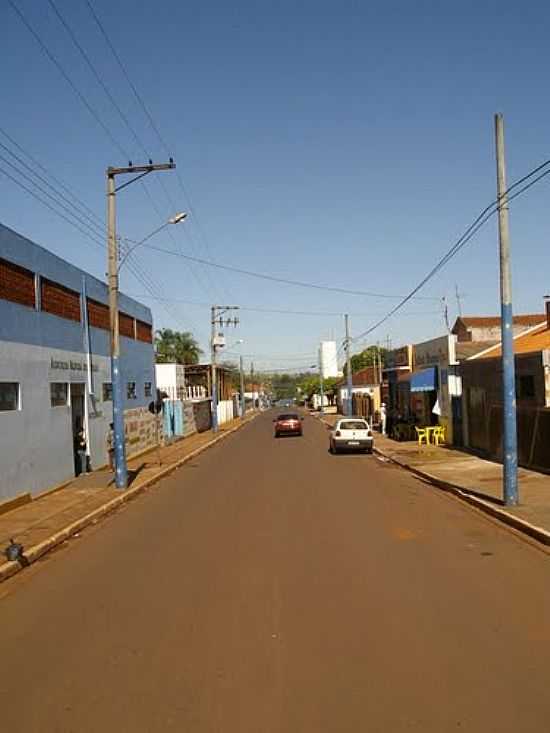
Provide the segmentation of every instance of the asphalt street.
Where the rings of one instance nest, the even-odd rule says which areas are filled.
[[[306,417],[304,438],[272,438],[272,413],[266,413],[61,549],[0,586],[0,717],[2,729],[11,733],[184,731],[191,733],[375,733],[471,731],[482,733],[538,733],[550,729],[550,556],[451,497],[375,456],[329,455],[327,431],[317,419]]]

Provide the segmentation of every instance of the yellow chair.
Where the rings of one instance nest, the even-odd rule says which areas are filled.
[[[435,431],[434,432],[434,439],[435,445],[439,445],[441,443],[446,443],[445,426],[439,426],[437,430]]]
[[[429,442],[429,436],[428,429],[426,428],[419,428],[415,426],[415,430],[417,435],[418,443],[419,446],[422,445],[422,441],[426,441],[425,442],[427,446]]]

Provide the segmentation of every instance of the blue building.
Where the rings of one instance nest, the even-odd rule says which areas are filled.
[[[75,476],[74,437],[77,430],[83,427],[86,439],[86,451],[92,469],[107,464],[107,437],[112,417],[108,292],[106,284],[0,224],[0,500],[25,492],[37,493]],[[121,345],[121,367],[124,380],[127,453],[136,453],[154,443],[154,421],[147,409],[155,389],[152,316],[149,308],[121,294],[119,301]]]

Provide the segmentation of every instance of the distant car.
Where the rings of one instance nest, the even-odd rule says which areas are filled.
[[[361,451],[369,453],[373,452],[374,441],[371,428],[368,422],[362,418],[347,418],[339,420],[331,431],[330,442],[330,452],[333,454],[343,451]]]
[[[298,414],[292,413],[280,414],[274,421],[274,434],[277,439],[283,435],[295,435],[302,436],[303,432],[302,427],[303,417],[300,417]]]

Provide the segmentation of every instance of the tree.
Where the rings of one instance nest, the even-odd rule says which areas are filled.
[[[203,353],[193,335],[189,332],[180,332],[169,329],[161,329],[156,332],[155,337],[155,341],[156,363],[197,364],[202,353]]]
[[[378,365],[378,351],[380,354],[380,359],[383,367],[384,366],[387,352],[387,349],[382,347],[378,348],[377,346],[370,346],[361,352],[352,356],[351,359],[351,366],[352,374],[357,372],[367,367]],[[344,365],[344,374],[346,374],[346,365]]]

